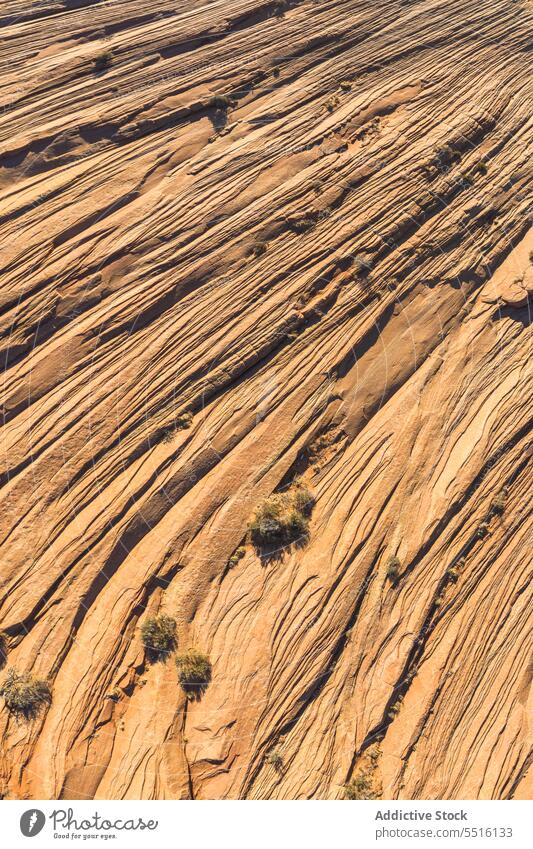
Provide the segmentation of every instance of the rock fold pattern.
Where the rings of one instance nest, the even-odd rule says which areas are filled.
[[[153,0],[3,0],[1,12],[0,127],[1,573],[0,620],[3,665],[51,682],[52,700],[29,722],[0,709],[0,793],[4,798],[101,799],[341,799],[358,775],[381,799],[519,799],[530,794],[531,695],[530,346],[531,241],[528,231],[531,0],[389,0]],[[304,484],[314,496],[307,536],[261,549],[249,538],[248,525],[262,500]],[[140,637],[145,617],[163,614],[176,619],[176,652],[196,648],[211,660],[211,680],[196,697],[180,688],[174,656],[149,661]]]

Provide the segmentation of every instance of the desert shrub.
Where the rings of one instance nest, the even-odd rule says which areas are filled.
[[[506,499],[506,492],[503,490],[496,495],[491,504],[491,513],[497,515],[503,515],[505,509]]]
[[[284,533],[284,526],[279,520],[267,517],[266,517],[251,525],[253,540],[262,543],[273,543],[277,540],[281,539]]]
[[[340,101],[338,97],[336,96],[332,96],[324,103],[325,107],[330,113],[334,112],[335,108],[339,105]]]
[[[283,17],[289,6],[288,0],[275,0],[272,9],[272,15],[275,17]]]
[[[272,749],[267,753],[266,757],[266,761],[269,765],[273,766],[276,771],[281,771],[283,767],[283,759],[281,753],[276,749]]]
[[[391,556],[387,564],[387,576],[391,582],[397,581],[400,573],[400,568],[401,564],[399,558],[396,556]]]
[[[307,211],[307,212],[287,218],[287,223],[290,229],[294,232],[300,234],[306,233],[314,227],[319,219],[319,212],[312,210]]]
[[[279,78],[280,74],[280,68],[276,66],[272,68],[272,73],[275,78]]]
[[[293,540],[308,535],[308,521],[306,517],[296,509],[291,509],[284,520],[284,531],[289,540]]]
[[[461,172],[458,177],[458,182],[464,186],[471,186],[474,181],[472,175],[467,172]]]
[[[455,584],[458,580],[460,572],[457,566],[450,566],[447,570],[447,574],[450,580]]]
[[[96,71],[102,71],[108,68],[112,64],[113,56],[110,51],[104,51],[96,56],[93,60],[93,66]]]
[[[271,544],[286,544],[300,540],[305,540],[309,534],[309,517],[312,511],[315,501],[312,495],[304,486],[299,485],[286,493],[274,494],[267,498],[257,507],[253,518],[249,526],[252,540],[255,545],[259,547]]]
[[[215,109],[222,110],[226,110],[232,103],[231,98],[226,95],[216,95],[211,99],[210,103]]]
[[[340,88],[344,91],[350,91],[352,87],[352,85],[349,81],[345,80],[344,80],[340,82]]]
[[[239,560],[243,558],[246,554],[246,550],[244,546],[239,546],[236,550],[232,556],[230,557],[228,562],[231,567],[240,561]]]
[[[374,745],[369,751],[369,758],[373,769],[377,768],[378,761],[382,753],[379,745]]]
[[[390,720],[393,720],[399,712],[400,710],[403,699],[400,695],[397,700],[391,707],[387,715]]]
[[[18,718],[23,718],[27,720],[35,718],[43,707],[51,702],[51,690],[47,681],[35,678],[25,673],[18,673],[15,669],[10,669],[0,689],[0,694],[4,699],[7,709]]]
[[[283,500],[282,496],[273,495],[263,501],[256,510],[254,517],[249,527],[254,542],[274,542],[283,536],[283,525],[281,519]]]
[[[294,493],[293,500],[294,508],[300,513],[305,516],[310,516],[315,503],[314,497],[305,486],[299,486]]]
[[[204,654],[195,648],[191,648],[185,653],[176,656],[176,664],[178,671],[178,678],[181,686],[185,693],[190,696],[199,696],[204,692],[211,680],[212,668],[209,658]]]
[[[186,412],[176,417],[173,423],[164,429],[162,433],[162,440],[167,443],[172,441],[176,432],[182,430],[190,428],[192,424],[192,413]]]
[[[162,613],[160,616],[152,616],[147,618],[141,627],[141,635],[142,641],[149,657],[152,661],[165,659],[175,647],[176,643],[176,623],[174,619]]]
[[[256,258],[266,253],[268,246],[266,242],[260,241],[255,243],[252,247],[251,252]]]
[[[371,800],[376,798],[376,795],[372,788],[372,778],[369,772],[361,770],[353,779],[350,783],[345,785],[345,798],[349,800]]]
[[[354,272],[357,276],[362,277],[368,276],[372,268],[372,264],[371,259],[366,255],[361,253],[354,256]]]
[[[476,534],[478,538],[482,539],[488,535],[488,524],[486,521],[482,521],[476,530]]]
[[[177,430],[186,429],[190,428],[192,423],[192,412],[185,412],[177,417],[175,421],[175,427]]]

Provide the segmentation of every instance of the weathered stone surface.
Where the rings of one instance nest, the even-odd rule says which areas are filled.
[[[531,714],[531,529],[528,511],[531,248],[528,232],[528,150],[532,138],[527,69],[532,3],[507,0],[391,2],[290,0],[278,5],[257,0],[57,2],[3,1],[0,88],[0,340],[2,356],[0,627],[7,635],[7,665],[52,681],[53,703],[29,724],[0,709],[0,790],[5,798],[340,798],[379,741],[372,785],[385,798],[519,798],[527,796]],[[308,542],[262,559],[245,537],[255,505],[298,475],[316,496]],[[176,617],[180,651],[194,644],[212,659],[213,680],[199,701],[186,701],[174,662],[147,664],[138,630],[145,616],[159,611]],[[386,577],[390,557],[399,558],[397,581]],[[247,554],[228,568],[228,559],[243,544]],[[273,749],[282,756],[281,769],[266,758]]]

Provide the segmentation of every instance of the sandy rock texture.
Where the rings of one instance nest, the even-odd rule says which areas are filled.
[[[4,0],[0,12],[0,287],[1,405],[0,614],[4,666],[50,680],[53,701],[31,721],[19,721],[1,705],[0,793],[4,798],[231,799],[342,799],[354,780],[382,799],[516,799],[531,795],[531,725],[530,318],[533,242],[529,236],[531,0],[182,0]],[[295,486],[303,481],[316,498],[308,537],[267,552],[251,543],[247,526],[262,499]],[[179,652],[193,645],[210,656],[213,679],[200,699],[188,700],[179,685],[175,662],[148,662],[139,635],[145,617],[162,612],[176,618]]]

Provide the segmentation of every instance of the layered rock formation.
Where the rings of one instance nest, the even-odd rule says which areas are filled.
[[[32,721],[21,721],[1,707],[0,791],[5,798],[155,798],[338,799],[349,783],[384,799],[522,798],[531,793],[531,635],[529,465],[531,240],[528,236],[528,148],[533,134],[528,99],[528,43],[533,15],[530,0],[429,0],[377,3],[373,0],[183,0],[45,0],[39,3],[5,0],[1,7],[0,148],[2,420],[0,629],[5,633],[5,666],[51,681],[52,701]],[[308,537],[265,551],[250,542],[248,523],[262,500],[295,484],[302,480],[316,498]],[[174,662],[148,662],[139,635],[143,621],[159,612],[176,618],[179,651],[195,645],[212,660],[212,681],[198,701],[185,698]]]

